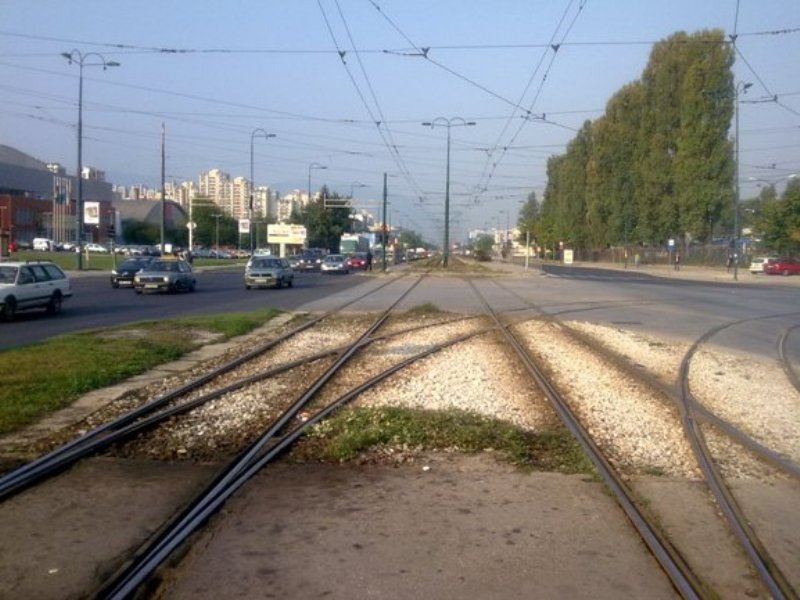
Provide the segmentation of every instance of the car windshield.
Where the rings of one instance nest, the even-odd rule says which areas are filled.
[[[140,269],[146,265],[146,262],[138,260],[126,260],[120,264],[118,268],[122,270]]]
[[[154,261],[148,268],[148,270],[157,271],[173,271],[171,272],[179,271],[179,266],[177,262],[163,261]]]
[[[278,268],[281,266],[279,261],[275,259],[263,259],[259,260],[254,260],[252,264],[252,268]]]

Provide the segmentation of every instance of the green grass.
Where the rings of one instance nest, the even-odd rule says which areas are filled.
[[[582,450],[568,431],[561,427],[538,433],[527,431],[505,422],[462,411],[426,411],[392,407],[378,408],[345,408],[330,418],[316,425],[292,452],[291,459],[299,461],[345,462],[356,458],[361,453],[374,446],[412,447],[426,450],[453,449],[467,453],[476,453],[489,449],[499,452],[512,464],[533,469],[569,473],[591,473],[592,467]]]
[[[245,333],[274,318],[280,312],[274,309],[264,309],[252,312],[136,323],[113,328],[63,335],[44,342],[0,352],[0,434],[12,432],[32,423],[49,413],[69,405],[84,393],[116,383],[146,371],[155,366],[181,357],[201,345],[206,333],[219,336],[224,339]]]

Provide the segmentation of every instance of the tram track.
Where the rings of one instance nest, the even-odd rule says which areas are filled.
[[[264,381],[312,362],[318,362],[318,370],[334,370],[334,374],[299,407],[294,402],[285,412],[286,418],[273,433],[271,437],[230,475],[220,473],[208,488],[222,485],[195,508],[182,512],[179,518],[182,522],[176,534],[163,533],[172,528],[164,527],[154,540],[154,554],[142,547],[136,556],[145,556],[143,570],[134,569],[135,574],[131,584],[117,577],[108,580],[105,587],[95,591],[95,597],[127,598],[139,589],[157,569],[159,565],[185,543],[196,529],[201,525],[256,473],[286,450],[310,428],[381,381],[440,350],[485,334],[501,331],[504,338],[508,334],[514,335],[515,322],[497,320],[488,325],[477,325],[469,332],[429,347],[408,357],[377,373],[342,394],[337,391],[334,399],[329,392],[324,402],[320,402],[321,392],[346,365],[348,360],[334,368],[348,352],[352,351],[350,359],[373,343],[388,340],[391,336],[408,334],[411,338],[418,327],[405,327],[387,333],[378,331],[382,327],[387,328],[388,320],[383,320],[375,331],[364,333],[351,343],[309,354],[271,367],[262,373],[239,377],[233,369],[227,371],[227,379],[233,379],[218,389],[199,392],[203,385],[209,385],[208,381],[200,384],[199,388],[184,395],[201,393],[200,397],[181,400],[181,404],[165,409],[177,412],[164,416],[165,420],[191,410],[214,398],[220,398],[259,381]],[[684,571],[679,554],[665,539],[652,542],[662,547],[653,554],[660,560],[675,562],[674,567],[663,567],[666,573],[671,568],[675,568],[677,574],[669,574],[674,586],[683,597],[708,597],[713,594],[704,582],[692,574],[691,569]],[[117,439],[105,438],[105,447],[144,432],[150,425],[143,425],[147,418],[141,418],[120,428],[132,427]],[[519,317],[528,309],[515,309],[500,314]],[[675,387],[658,380],[665,393],[675,394]],[[463,316],[439,321],[433,325],[463,321]],[[632,373],[643,375],[642,367],[628,364]],[[608,308],[613,302],[595,303],[598,309]],[[300,410],[307,414],[299,420]],[[625,487],[625,476],[619,479]],[[252,444],[245,452],[254,450]],[[659,534],[656,528],[654,532],[657,539]],[[711,415],[707,420],[712,421],[715,417]],[[698,404],[695,410],[702,412]],[[418,328],[430,326],[425,323]],[[524,317],[515,323],[524,322]],[[195,402],[193,407],[184,407]],[[179,397],[170,400],[177,402]]]
[[[728,526],[772,597],[793,599],[798,597],[791,583],[759,539],[723,478],[707,445],[698,418],[714,427],[744,448],[790,477],[799,478],[800,466],[779,452],[762,444],[740,429],[716,415],[695,398],[689,388],[689,371],[692,358],[699,348],[723,330],[745,323],[766,319],[797,316],[797,313],[763,316],[727,322],[708,330],[693,343],[682,359],[676,383],[670,384],[648,373],[586,335],[561,322],[556,315],[546,313],[543,309],[495,281],[496,285],[513,295],[538,312],[538,317],[557,326],[566,334],[633,378],[643,381],[671,404],[679,408],[683,428],[705,480]],[[785,354],[786,339],[796,326],[785,329],[779,338],[778,351],[788,378],[794,373]]]

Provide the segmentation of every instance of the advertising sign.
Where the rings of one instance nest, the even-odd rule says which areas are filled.
[[[95,225],[99,224],[99,212],[100,214],[99,202],[84,202],[84,223],[88,225]]]
[[[267,229],[268,243],[273,244],[295,244],[300,245],[305,243],[306,239],[306,227],[301,225],[279,224],[268,224]]]
[[[238,222],[238,232],[241,234],[245,234],[250,233],[250,219],[240,219]]]

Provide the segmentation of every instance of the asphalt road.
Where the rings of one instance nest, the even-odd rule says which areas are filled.
[[[108,274],[84,274],[71,277],[73,297],[64,302],[62,313],[56,316],[47,315],[44,311],[36,310],[17,313],[14,322],[0,322],[0,350],[7,349],[45,340],[55,335],[143,320],[231,312],[249,311],[269,306],[287,310],[291,310],[315,299],[342,291],[364,281],[363,276],[355,273],[347,275],[322,275],[318,273],[296,273],[294,288],[245,290],[242,279],[243,268],[196,272],[197,291],[193,293],[175,294],[135,294],[132,289],[114,289],[110,286]]]
[[[727,323],[739,322],[714,337],[714,342],[728,348],[774,357],[776,341],[788,328],[800,324],[800,278],[757,278],[743,272],[740,283],[732,283],[723,271],[721,280],[710,271],[654,273],[643,270],[547,265],[526,271],[517,266],[493,264],[492,269],[510,270],[509,277],[499,278],[502,284],[554,315],[639,331],[667,339],[693,341],[713,327]],[[294,288],[245,291],[240,269],[199,272],[196,293],[139,295],[128,289],[111,289],[106,274],[73,276],[74,297],[65,303],[63,313],[53,318],[42,311],[21,312],[13,323],[0,323],[0,350],[44,340],[58,334],[149,319],[250,310],[263,306],[320,311],[338,307],[353,296],[356,285],[376,286],[382,280],[360,274],[322,276],[318,273],[297,273]],[[464,282],[457,278],[431,277],[404,302],[406,309],[416,304],[433,304],[446,311],[475,313],[483,310]],[[370,311],[384,310],[397,299],[394,285],[359,302],[353,310]],[[520,301],[488,284],[486,288],[499,310],[520,311]],[[787,347],[796,361],[800,355],[800,327],[789,336]]]

